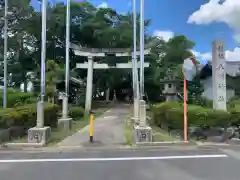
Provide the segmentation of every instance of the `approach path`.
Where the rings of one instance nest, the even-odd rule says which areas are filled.
[[[124,130],[124,124],[126,119],[131,113],[131,106],[126,104],[117,104],[119,105],[114,105],[109,109],[101,115],[97,117],[96,118],[94,122],[94,133],[93,135],[94,139],[94,143],[90,143],[89,140],[89,126],[87,126],[81,130],[71,136],[68,137],[58,144],[60,146],[80,146],[85,147],[104,146],[109,147],[111,146],[122,145],[125,143]]]

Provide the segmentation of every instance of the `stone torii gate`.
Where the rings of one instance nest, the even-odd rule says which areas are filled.
[[[108,56],[121,57],[132,57],[132,50],[128,48],[122,48],[120,49],[116,48],[112,48],[106,49],[108,48],[103,49],[99,48],[84,48],[75,44],[71,44],[71,48],[73,49],[75,55],[78,56],[83,56],[88,58],[88,62],[82,63],[78,63],[76,64],[76,68],[83,69],[88,69],[87,76],[86,98],[85,103],[85,115],[88,115],[91,109],[92,100],[92,96],[93,76],[93,69],[110,69],[114,68],[123,69],[132,69],[132,64],[131,62],[127,63],[117,63],[114,65],[110,65],[106,63],[98,63],[93,61],[94,57],[104,57]],[[150,49],[145,49],[144,53],[145,55],[150,53]],[[149,67],[149,63],[144,63],[144,68],[145,68]],[[141,55],[139,51],[136,52],[137,56]],[[140,64],[138,61],[137,67],[140,68]]]

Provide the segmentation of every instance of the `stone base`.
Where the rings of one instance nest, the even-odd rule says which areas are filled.
[[[152,128],[149,126],[141,126],[137,125],[135,126],[134,127],[134,139],[136,143],[141,142],[152,142]]]
[[[58,128],[65,131],[69,131],[71,129],[72,125],[72,118],[60,118],[62,119],[58,119]]]
[[[30,128],[28,131],[28,143],[37,143],[42,144],[44,145],[48,143],[50,139],[51,129],[51,128],[47,126],[42,128],[36,127]]]

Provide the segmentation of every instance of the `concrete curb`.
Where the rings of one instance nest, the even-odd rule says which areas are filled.
[[[15,148],[19,148],[30,147],[34,148],[38,147],[41,148],[39,147],[44,147],[44,143],[6,143],[1,145],[2,147],[7,149],[10,148],[10,149]]]
[[[76,151],[80,152],[89,151],[101,151],[116,150],[114,151],[123,150],[148,150],[193,150],[195,149],[208,150],[217,148],[218,149],[225,147],[240,147],[240,145],[235,145],[219,143],[209,143],[195,142],[197,143],[190,142],[186,143],[183,141],[167,141],[165,142],[151,142],[145,143],[141,142],[131,146],[124,145],[116,146],[89,147],[77,146],[65,146],[49,147],[45,147],[41,144],[35,143],[31,144],[27,143],[8,143],[1,145],[0,149],[0,153],[9,153],[13,152],[28,153],[52,152],[69,152]]]
[[[200,146],[204,146],[219,147],[240,147],[240,144],[236,144],[226,143],[218,143],[204,142],[205,143],[201,142],[197,142],[196,144],[200,147]]]
[[[185,146],[181,145],[176,145],[175,143],[175,146],[131,146],[108,147],[83,147],[79,146],[63,147],[41,147],[43,148],[36,147],[32,147],[4,148],[0,150],[0,153],[48,153],[53,153],[72,152],[86,152],[93,151],[91,152],[98,151],[136,151],[140,150],[155,151],[159,151],[184,150],[182,151],[189,150],[195,150],[199,149],[204,150],[209,150],[213,148],[211,147],[203,146],[189,145]]]
[[[181,141],[166,141],[164,142],[138,142],[137,141],[136,146],[165,146],[180,145],[192,145],[192,143]]]

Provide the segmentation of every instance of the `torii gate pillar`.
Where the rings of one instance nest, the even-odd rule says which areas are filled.
[[[85,108],[85,115],[87,115],[91,112],[88,112],[91,110],[92,100],[92,90],[93,86],[92,88],[93,82],[92,84],[93,80],[93,58],[92,56],[88,56],[88,64],[87,79],[86,93]]]

